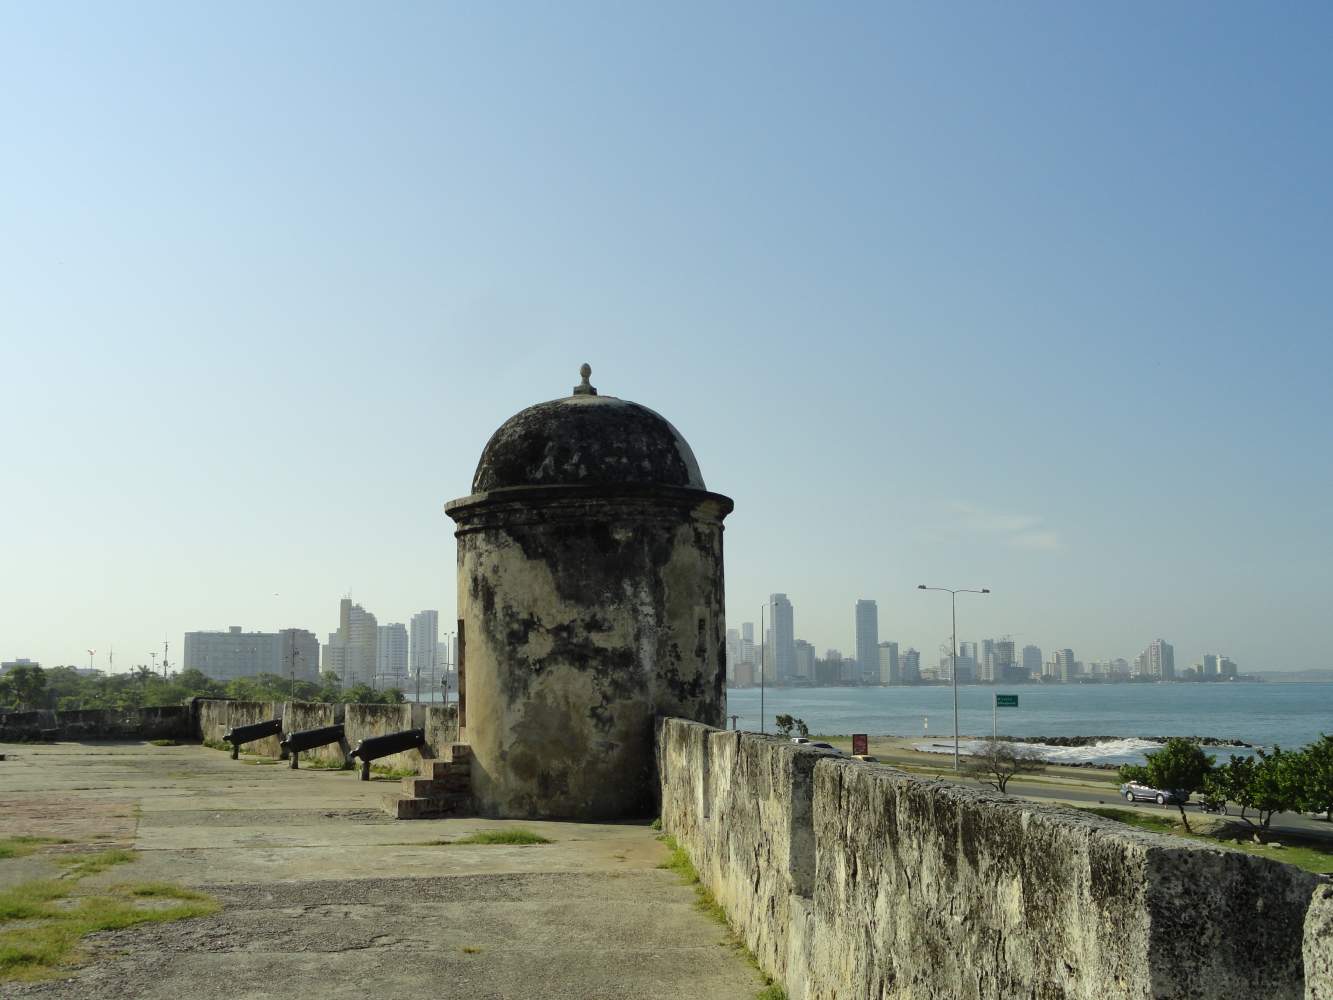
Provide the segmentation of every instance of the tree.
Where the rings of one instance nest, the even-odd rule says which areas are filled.
[[[966,759],[964,771],[996,789],[1000,794],[1005,794],[1008,782],[1018,774],[1035,772],[1041,769],[1040,759],[1032,750],[1005,740],[989,739],[983,741],[975,753]]]
[[[1197,744],[1182,738],[1170,738],[1161,750],[1147,754],[1146,770],[1147,782],[1152,788],[1183,793],[1203,792],[1206,778],[1212,769],[1215,759],[1205,754]],[[1177,802],[1182,822],[1186,831],[1190,831],[1182,797]]]
[[[45,671],[39,666],[22,664],[12,668],[0,678],[0,703],[14,706],[19,710],[40,708],[45,702],[46,690],[46,680]]]
[[[809,737],[809,728],[804,721],[789,714],[778,714],[776,718],[776,726],[778,735],[790,738],[794,730],[799,737]]]
[[[1326,820],[1333,820],[1333,736],[1321,734],[1321,738],[1302,750],[1300,765],[1297,769],[1301,778],[1300,809],[1311,812],[1324,812]]]
[[[1236,799],[1242,806],[1242,818],[1253,827],[1257,825],[1246,815],[1246,808],[1255,808],[1259,820],[1255,834],[1256,840],[1269,829],[1273,817],[1276,813],[1291,810],[1297,807],[1302,797],[1301,754],[1285,753],[1276,745],[1271,753],[1256,748],[1256,758],[1251,761],[1251,767],[1237,770],[1247,778],[1244,786],[1232,789],[1240,796]]]

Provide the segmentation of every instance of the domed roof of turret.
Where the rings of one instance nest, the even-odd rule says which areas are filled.
[[[492,436],[483,451],[472,482],[473,494],[512,487],[634,484],[706,489],[690,445],[666,419],[647,407],[632,402],[598,394],[589,381],[591,370],[587,363],[581,368],[582,380],[571,396],[533,405],[507,420]]]

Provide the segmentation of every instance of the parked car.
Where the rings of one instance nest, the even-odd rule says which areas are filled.
[[[853,754],[852,758],[859,761],[869,763],[879,763],[878,757],[868,754]]]
[[[1120,785],[1120,793],[1128,802],[1143,801],[1153,801],[1160,805],[1188,803],[1190,799],[1190,793],[1182,790],[1163,790],[1154,788],[1134,782],[1129,782]]]
[[[811,747],[831,751],[836,754],[845,756],[845,753],[827,742],[810,742],[807,744]]]
[[[803,737],[792,737],[790,741],[794,744],[810,744],[810,739]]]

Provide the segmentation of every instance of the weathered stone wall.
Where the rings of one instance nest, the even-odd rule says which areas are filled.
[[[328,703],[287,702],[282,706],[283,734],[331,726],[343,721],[345,705]],[[339,742],[326,744],[300,753],[301,761],[316,760],[333,764],[342,764],[351,750],[345,739]]]
[[[1303,949],[1306,979],[1306,989],[1305,1000],[1333,1000],[1333,885],[1323,884],[1315,889],[1306,921]]]
[[[422,718],[419,724],[414,712],[414,726],[419,725],[425,730],[426,744],[424,751],[426,756],[438,758],[444,756],[444,748],[448,745],[459,741],[457,704],[443,705],[423,704],[419,706]]]
[[[447,508],[457,522],[459,615],[463,625],[464,738],[473,747],[473,793],[482,815],[594,819],[652,815],[656,807],[653,736],[655,719],[668,713],[720,725],[725,715],[722,519],[731,502],[703,491],[659,488],[635,496],[511,489],[470,497]]]
[[[107,740],[190,739],[192,734],[190,709],[184,705],[133,709],[104,709],[56,711],[44,710],[0,715],[0,741],[36,740],[54,731],[54,739],[75,741]]]
[[[409,702],[395,705],[373,704],[349,704],[345,706],[344,727],[349,746],[354,749],[360,739],[421,727],[413,724],[414,708],[422,709],[426,706],[415,706]],[[416,750],[411,750],[378,759],[372,762],[373,766],[417,770],[423,756]]]
[[[228,729],[281,717],[283,702],[268,702],[204,699],[197,699],[194,703],[197,719],[199,738],[204,741],[221,741]],[[273,736],[243,745],[242,752],[277,758],[281,756],[279,737]]]
[[[1312,957],[1333,950],[1326,917],[1310,902],[1320,880],[1291,866],[1176,838],[1153,835],[1074,810],[1040,806],[952,784],[924,781],[887,768],[872,767],[779,740],[668,719],[658,735],[663,828],[679,840],[761,965],[797,998],[868,997],[1213,998],[1258,997],[1309,1000],[1329,977]]]

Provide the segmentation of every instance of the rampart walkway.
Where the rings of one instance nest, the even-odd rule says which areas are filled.
[[[138,859],[91,877],[84,882],[165,881],[206,890],[225,904],[216,916],[101,933],[92,937],[92,961],[62,982],[0,985],[3,996],[167,1000],[189,997],[266,998],[512,998],[752,998],[762,986],[756,972],[724,942],[724,931],[695,908],[692,890],[658,867],[667,854],[648,827],[474,820],[392,821],[379,810],[379,795],[398,782],[361,783],[346,772],[287,769],[286,765],[233,762],[223,753],[200,747],[65,744],[0,746],[0,836],[31,835],[67,838],[83,846],[53,846],[23,858],[0,860],[0,888],[58,873],[52,852],[117,845],[136,849]],[[440,844],[479,830],[522,826],[554,842],[537,846]]]

